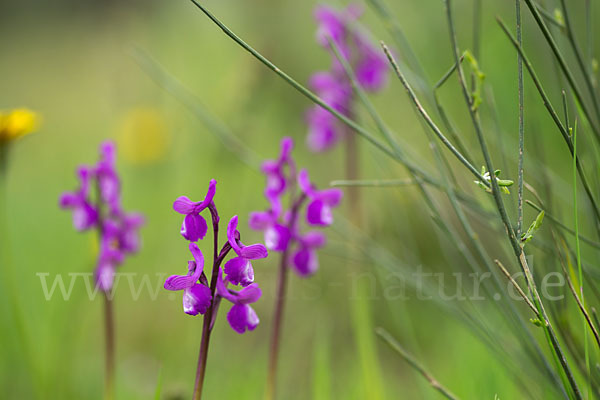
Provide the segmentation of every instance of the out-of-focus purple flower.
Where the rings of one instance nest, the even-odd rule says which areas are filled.
[[[342,57],[348,62],[355,73],[357,80],[364,90],[373,92],[381,89],[386,85],[388,68],[385,56],[355,25],[362,12],[362,7],[352,4],[343,10],[338,10],[329,6],[317,5],[314,15],[318,24],[317,35],[317,42],[330,51],[332,58],[332,65],[330,70],[326,72],[317,72],[310,77],[309,85],[325,103],[343,115],[352,118],[354,98],[351,83],[342,65],[330,47],[329,38],[335,43]],[[307,145],[312,151],[319,152],[331,149],[343,137],[344,129],[334,116],[320,106],[316,105],[310,108],[306,115],[306,121],[308,128]]]
[[[338,206],[343,196],[343,192],[341,190],[332,188],[333,189],[318,190],[314,189],[312,184],[309,179],[308,172],[304,169],[299,172],[298,179],[298,183],[302,191],[306,194],[310,201],[307,207],[307,222],[312,225],[317,226],[329,226],[333,221],[332,208]]]
[[[196,242],[204,238],[207,232],[208,228],[207,222],[200,214],[204,209],[208,208],[213,201],[216,191],[216,182],[214,179],[209,182],[209,188],[206,196],[204,200],[199,202],[194,202],[185,196],[180,197],[173,203],[173,209],[177,212],[185,215],[180,232],[185,239],[191,242]]]
[[[114,222],[110,220],[105,220],[101,227],[100,250],[95,275],[96,284],[100,290],[107,291],[112,288],[116,269],[124,260],[124,254],[119,246],[118,240],[120,233],[120,227]]]
[[[128,214],[123,214],[121,222],[122,226],[118,237],[120,248],[126,253],[134,253],[138,251],[140,247],[140,242],[139,229],[145,222],[145,218],[140,213],[130,213]]]
[[[137,252],[140,246],[139,229],[144,224],[144,219],[140,214],[124,212],[121,207],[120,196],[120,182],[116,169],[116,152],[115,145],[111,142],[103,142],[100,147],[100,159],[94,167],[83,166],[78,169],[78,176],[81,184],[77,191],[64,193],[60,198],[59,204],[62,208],[71,210],[73,214],[73,224],[76,230],[80,231],[95,228],[100,232],[100,250],[94,275],[97,286],[103,291],[108,291],[112,288],[116,269],[123,261],[125,255]],[[92,197],[91,187],[97,188],[97,193]]]
[[[235,285],[249,286],[254,280],[254,271],[250,260],[265,258],[268,256],[268,252],[264,245],[260,244],[256,244],[245,246],[237,239],[236,234],[238,222],[238,218],[236,214],[229,222],[227,232],[228,241],[237,256],[231,259],[226,263],[224,268],[228,281]]]
[[[250,304],[255,302],[261,297],[262,292],[258,285],[254,283],[238,291],[232,290],[227,288],[228,282],[223,280],[221,270],[219,270],[217,285],[217,294],[234,304],[227,315],[227,319],[233,330],[242,335],[247,330],[253,330],[259,325],[259,319],[256,313]]]
[[[95,171],[101,198],[107,204],[114,210],[118,207],[120,188],[120,182],[116,170],[116,150],[113,142],[104,142],[100,147],[100,160],[97,165]]]
[[[211,303],[212,297],[210,288],[198,282],[202,273],[204,265],[204,258],[202,253],[195,243],[190,243],[189,248],[195,261],[188,261],[188,274],[183,276],[179,275],[172,275],[165,281],[164,288],[171,291],[176,291],[183,290],[183,308],[185,313],[193,316],[206,313]]]
[[[316,251],[325,245],[326,239],[322,233],[314,231],[306,233],[301,233],[301,214],[306,213],[305,222],[309,225],[322,227],[330,225],[333,221],[332,208],[340,204],[343,192],[338,189],[317,190],[310,181],[307,171],[302,169],[298,174],[294,167],[287,175],[283,174],[282,179],[289,183],[275,198],[268,192],[264,193],[271,206],[267,211],[258,211],[250,213],[249,224],[251,229],[263,231],[266,247],[270,250],[277,251],[285,254],[287,265],[292,268],[302,277],[311,276],[318,268],[318,260]],[[288,193],[293,193],[290,201],[291,205],[288,210],[282,210],[282,196]],[[286,153],[288,163],[294,163],[291,154]],[[282,140],[291,149],[289,137]]]
[[[285,167],[294,168],[290,155],[293,148],[293,142],[290,140],[281,140],[281,149],[279,157],[275,160],[265,160],[261,166],[261,170],[265,175],[267,179],[265,190],[265,197],[272,199],[276,199],[280,194],[286,190],[288,182],[286,181],[285,174]]]
[[[77,169],[77,174],[80,182],[80,186],[78,190],[74,192],[67,192],[61,195],[59,203],[61,208],[66,209],[72,210],[73,225],[76,230],[83,231],[88,229],[94,226],[98,220],[98,213],[95,207],[90,204],[89,197],[90,182],[93,176],[92,173],[88,167],[83,166]]]
[[[373,92],[380,90],[384,87],[387,82],[388,63],[383,53],[377,48],[366,38],[358,34],[355,38],[356,46],[361,56],[358,59],[355,66],[355,71],[358,81],[365,90]]]
[[[312,275],[317,270],[319,265],[316,250],[324,246],[326,242],[326,236],[320,232],[313,231],[298,237],[299,246],[297,251],[293,254],[293,265],[296,271],[300,276],[304,277]]]
[[[251,229],[258,230],[262,230],[264,233],[264,238],[267,249],[277,251],[282,251],[286,249],[290,240],[291,236],[289,228],[278,222],[281,212],[281,204],[279,199],[271,199],[271,208],[266,211],[251,212],[249,219],[249,225]]]

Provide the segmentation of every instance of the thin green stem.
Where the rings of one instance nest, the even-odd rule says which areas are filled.
[[[568,66],[557,44],[551,34],[547,26],[543,20],[538,10],[535,6],[533,0],[524,0],[543,34],[558,62],[560,67],[576,97],[581,106],[584,113],[594,133],[597,140],[600,140],[600,131],[587,106],[582,95],[581,91],[578,86],[573,75]]]
[[[330,186],[335,187],[360,186],[358,187],[389,187],[406,186],[413,185],[417,184],[416,180],[408,178],[410,179],[393,179],[387,180],[383,179],[365,180],[335,180],[330,182]]]
[[[470,154],[459,135],[457,134],[456,129],[450,120],[443,107],[439,99],[438,91],[449,78],[456,69],[456,65],[454,64],[444,74],[433,87],[433,92],[434,102],[440,117],[449,134],[456,145],[456,146],[469,162],[473,163],[473,159]],[[464,59],[464,53],[460,59],[461,63]]]
[[[440,393],[446,398],[450,400],[458,400],[458,398],[453,394],[438,381],[410,354],[383,328],[376,328],[376,333],[414,369],[426,379],[432,387]]]
[[[576,245],[576,255],[579,279],[580,299],[583,308],[585,305],[583,284],[583,276],[581,262],[581,258],[579,234],[577,199],[577,170],[576,166],[577,146],[577,120],[575,120],[575,124],[573,130],[573,142],[574,154],[572,167],[573,177],[573,196],[574,218],[575,241]],[[587,322],[584,315],[583,321],[584,341],[585,362],[589,376],[590,372],[590,364],[588,342],[588,335]],[[588,388],[588,396],[592,397],[591,387]],[[589,383],[591,386],[591,379]]]
[[[235,154],[245,163],[256,170],[260,170],[261,159],[246,145],[220,120],[208,111],[206,106],[194,95],[177,79],[166,71],[158,62],[141,49],[134,47],[131,51],[132,56],[141,69],[159,86],[171,95],[198,118],[208,129],[212,133],[224,144],[224,147]]]
[[[545,20],[563,30],[566,28],[564,24],[556,19],[555,16],[544,8],[538,3],[534,3],[534,5],[541,15]]]
[[[563,230],[574,236],[576,235],[575,231],[570,228],[556,218],[551,214],[546,211],[544,219],[549,219]],[[579,234],[579,237],[581,241],[595,248],[600,249],[600,243],[592,240],[583,235]],[[525,200],[526,205],[527,204],[539,212],[543,211],[543,208],[529,200]]]
[[[517,61],[518,69],[518,97],[519,119],[518,125],[519,137],[519,151],[518,174],[518,206],[517,229],[517,235],[519,238],[522,232],[523,214],[523,176],[524,154],[524,102],[523,79],[523,72],[522,57],[519,52]],[[522,46],[521,10],[521,0],[515,0],[516,16],[516,25],[517,39],[519,46]]]
[[[577,168],[580,178],[593,209],[596,219],[600,222],[600,208],[595,200],[593,192],[588,182],[582,165],[578,157],[574,157],[573,150],[573,145],[568,131],[561,121],[544,90],[531,63],[516,39],[512,35],[504,23],[499,17],[497,20],[502,29],[522,57],[523,62],[529,73],[541,97],[543,102],[553,121],[558,128],[562,136],[568,147],[572,157],[577,161]]]
[[[581,393],[559,343],[553,328],[547,316],[537,290],[523,251],[512,227],[504,206],[499,189],[498,183],[495,179],[491,179],[492,192],[498,211],[503,222],[514,253],[520,265],[526,276],[529,285],[534,295],[535,302],[538,309],[545,320],[545,329],[549,339],[551,346],[557,357],[573,391],[577,399],[581,399]],[[459,83],[462,89],[464,99],[470,114],[472,122],[476,132],[488,171],[494,171],[492,161],[485,141],[477,112],[472,108],[468,89],[465,83],[464,73],[459,60],[460,55],[453,20],[450,0],[445,0],[447,18],[452,49],[454,54],[455,63],[457,64]]]
[[[394,159],[394,153],[368,131],[350,119],[327,104],[322,99],[299,83],[287,74],[244,41],[218,19],[201,4],[196,0],[189,0],[196,6],[228,36],[248,52],[283,79],[289,84],[305,96],[328,111],[343,123],[355,131],[376,147]]]
[[[386,45],[382,41],[381,43],[382,47],[397,76],[406,90],[411,100],[429,127],[442,142],[471,173],[487,186],[489,186],[489,182],[482,176],[478,169],[473,166],[453,145],[446,137],[431,118],[420,102],[398,65],[395,59]],[[457,59],[456,63],[460,65],[460,60]],[[495,181],[493,178],[491,181]]]
[[[592,82],[589,66],[584,59],[583,53],[576,39],[571,22],[568,8],[566,4],[565,0],[561,0],[561,4],[563,12],[567,35],[581,72],[584,77],[584,80],[595,108],[598,116],[600,117],[600,107],[594,86]]]

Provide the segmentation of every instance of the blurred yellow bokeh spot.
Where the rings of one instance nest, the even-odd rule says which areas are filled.
[[[171,143],[171,136],[167,122],[162,111],[155,107],[137,107],[128,111],[124,116],[120,124],[119,128],[117,141],[119,146],[119,151],[126,160],[132,163],[144,164],[158,161],[164,157]]]
[[[4,111],[0,111],[0,143],[15,140],[31,133],[37,130],[41,122],[41,116],[34,111],[24,108],[23,108]]]

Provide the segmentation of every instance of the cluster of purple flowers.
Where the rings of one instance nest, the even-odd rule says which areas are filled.
[[[185,215],[180,232],[183,237],[190,242],[189,247],[194,260],[188,262],[188,274],[183,276],[177,275],[169,276],[164,285],[165,289],[173,291],[183,290],[183,306],[184,312],[190,315],[206,314],[210,307],[224,298],[234,304],[226,316],[231,327],[239,333],[255,329],[259,322],[257,315],[250,305],[258,300],[261,296],[261,289],[254,283],[254,272],[251,261],[267,257],[268,253],[263,244],[244,245],[240,239],[240,234],[237,229],[238,223],[238,217],[234,216],[230,221],[227,228],[227,235],[228,241],[218,254],[213,265],[213,273],[216,277],[215,287],[210,288],[208,280],[203,272],[204,264],[204,257],[196,242],[203,239],[206,235],[209,226],[201,213],[207,208],[210,212],[215,233],[218,232],[219,217],[214,201],[216,190],[216,181],[211,179],[205,199],[199,202],[194,202],[183,196],[178,198],[174,203],[173,207],[176,212]],[[237,254],[224,265],[225,279],[220,265],[231,249]],[[228,287],[229,283],[241,286],[241,290],[233,290]]]
[[[333,41],[339,49],[342,56],[348,61],[356,75],[358,82],[365,90],[374,92],[380,90],[386,84],[388,67],[384,55],[374,46],[366,35],[358,30],[356,21],[362,13],[362,8],[355,4],[351,4],[344,10],[339,11],[331,7],[322,5],[317,7],[314,14],[318,24],[317,39],[318,43],[330,51],[332,58],[332,64],[330,70],[315,73],[310,79],[309,86],[329,105],[337,111],[352,119],[354,97],[351,84],[342,65],[336,57],[329,45],[329,40]],[[338,120],[322,107],[315,105],[307,113],[306,117],[309,128],[307,142],[310,149],[317,152],[328,150],[334,146],[342,136],[343,130]]]
[[[292,139],[286,137],[281,142],[281,151],[278,159],[264,162],[261,168],[267,179],[264,195],[271,205],[267,211],[254,212],[250,214],[249,224],[252,229],[263,231],[266,245],[269,250],[281,252],[288,258],[287,265],[292,266],[301,277],[311,276],[318,268],[317,250],[325,245],[326,237],[319,231],[300,232],[300,218],[303,213],[303,206],[308,202],[304,212],[306,225],[317,227],[323,227],[331,225],[333,221],[332,208],[337,206],[341,201],[343,193],[338,189],[317,190],[310,181],[307,171],[303,169],[297,173],[294,161],[290,154],[294,144]],[[289,210],[283,211],[282,206],[282,197],[288,193],[290,197],[291,203]]]
[[[122,264],[126,255],[137,252],[140,246],[140,239],[138,231],[144,222],[143,215],[136,213],[126,213],[122,210],[120,195],[120,182],[116,169],[116,151],[114,143],[106,142],[100,145],[100,159],[95,166],[80,166],[77,171],[80,185],[76,191],[64,193],[60,198],[60,208],[71,210],[75,229],[79,231],[85,231],[95,227],[100,234],[100,248],[95,275],[96,285],[103,291],[109,291],[112,287],[116,268]],[[91,189],[96,189],[93,197]]]

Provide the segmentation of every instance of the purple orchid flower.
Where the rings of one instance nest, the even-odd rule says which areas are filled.
[[[250,214],[249,221],[249,225],[251,229],[263,231],[266,248],[275,251],[282,251],[287,248],[291,237],[291,233],[288,227],[278,222],[281,215],[281,204],[279,198],[271,199],[271,207],[268,211],[253,212]]]
[[[114,222],[110,220],[105,220],[101,228],[102,235],[100,245],[100,251],[95,274],[95,278],[96,284],[101,291],[108,291],[112,288],[116,269],[124,261],[124,254],[118,245],[118,240],[120,233],[120,227]]]
[[[260,321],[256,313],[250,304],[255,302],[261,297],[262,292],[258,285],[254,283],[244,288],[239,291],[235,291],[227,288],[228,281],[222,279],[222,271],[219,270],[217,285],[217,294],[234,304],[227,315],[227,319],[232,329],[241,335],[247,330],[252,331],[257,327]]]
[[[255,244],[247,246],[243,245],[236,237],[238,222],[238,216],[236,215],[229,221],[227,232],[228,241],[232,248],[238,256],[229,260],[224,267],[227,278],[232,284],[246,286],[250,285],[254,280],[254,271],[250,260],[265,258],[268,256],[268,252],[264,245],[260,244]]]
[[[270,204],[270,208],[265,211],[251,212],[249,220],[249,225],[251,229],[263,231],[266,247],[270,250],[281,252],[286,258],[285,265],[293,268],[300,277],[307,277],[315,273],[318,268],[317,250],[324,246],[327,238],[321,232],[313,231],[302,233],[301,229],[300,216],[305,210],[306,214],[305,222],[309,225],[321,227],[331,225],[333,221],[332,208],[338,206],[344,193],[338,189],[317,190],[311,182],[307,171],[303,169],[296,175],[295,169],[282,177],[289,185],[275,197],[266,192],[265,196]],[[292,195],[290,210],[283,211],[281,197],[288,192],[297,193],[291,185],[299,186],[301,193]],[[287,154],[288,162],[293,163],[292,154]],[[282,142],[290,142],[290,138],[284,138]]]
[[[196,242],[204,238],[208,229],[207,221],[199,214],[205,209],[209,207],[213,201],[216,191],[216,182],[214,179],[209,182],[209,188],[206,196],[204,200],[200,202],[193,202],[185,196],[181,196],[174,202],[173,207],[174,210],[179,213],[185,215],[180,232],[185,239],[191,242]]]
[[[185,313],[193,316],[206,313],[211,304],[212,297],[210,288],[198,282],[202,273],[204,265],[204,258],[202,253],[195,243],[189,243],[189,249],[193,255],[194,261],[188,261],[188,274],[184,276],[178,275],[171,276],[165,281],[164,288],[171,291],[176,291],[183,290],[183,308]]]
[[[343,196],[343,192],[338,189],[315,190],[310,182],[308,172],[303,169],[298,173],[298,183],[301,189],[310,200],[310,201],[307,207],[307,222],[312,225],[317,226],[327,226],[331,225],[333,221],[332,208],[338,206]]]
[[[79,167],[77,173],[80,183],[80,187],[77,191],[64,193],[60,198],[59,204],[62,209],[69,209],[72,211],[73,225],[77,231],[84,231],[94,226],[98,220],[98,211],[92,206],[88,200],[89,195],[90,181],[93,175],[88,167]]]
[[[293,265],[297,273],[302,277],[306,277],[314,274],[317,270],[319,265],[316,250],[322,247],[326,244],[326,237],[320,232],[313,231],[298,237],[299,247],[293,256]]]
[[[100,197],[108,206],[112,213],[118,213],[120,208],[120,181],[116,169],[116,151],[115,144],[112,142],[108,141],[101,144],[100,149],[100,159],[94,171],[95,173],[98,185]]]
[[[285,167],[293,168],[294,166],[290,156],[290,154],[293,148],[293,141],[289,140],[281,140],[281,150],[278,159],[274,160],[265,160],[261,166],[261,171],[266,175],[267,181],[265,191],[265,195],[269,198],[277,198],[280,194],[286,190],[288,182],[285,178]]]
[[[332,53],[332,66],[330,71],[314,73],[310,79],[309,85],[324,102],[340,113],[348,117],[352,117],[354,98],[351,83],[347,76],[344,68],[330,48],[329,38],[335,43],[344,59],[348,61],[354,71],[360,85],[367,91],[375,92],[381,89],[386,85],[388,68],[386,59],[382,52],[361,32],[355,28],[356,22],[362,13],[362,7],[352,4],[345,9],[340,11],[328,6],[318,6],[315,10],[315,18],[318,24],[317,35],[317,42]],[[306,115],[306,121],[308,128],[307,145],[312,151],[319,152],[333,148],[344,135],[344,127],[326,110],[316,104],[310,108]]]
[[[64,193],[60,198],[59,205],[65,209],[70,209],[73,213],[73,224],[76,230],[81,231],[96,227],[101,234],[100,243],[100,250],[94,275],[97,286],[103,291],[108,291],[112,288],[116,269],[124,260],[124,255],[138,252],[140,245],[139,228],[144,224],[144,218],[139,214],[134,213],[128,214],[123,211],[120,204],[120,182],[116,169],[116,148],[112,142],[103,142],[100,147],[100,159],[94,167],[83,166],[78,169],[78,175],[80,182],[80,187],[77,191]],[[93,186],[98,189],[93,202],[90,190]]]

